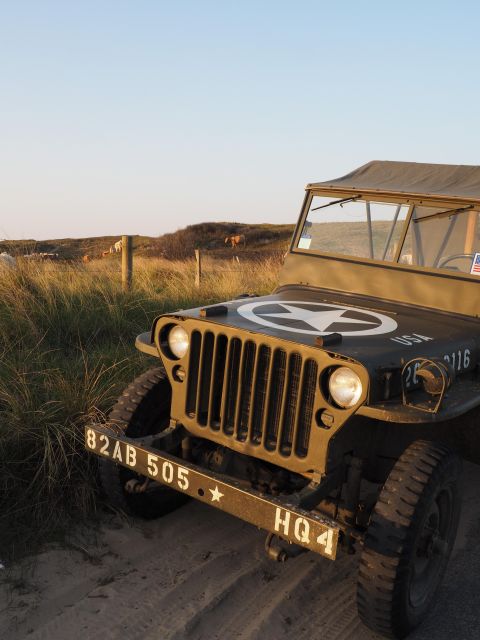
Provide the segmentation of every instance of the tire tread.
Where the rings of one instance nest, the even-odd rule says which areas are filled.
[[[120,396],[109,414],[109,422],[115,424],[123,433],[132,437],[137,437],[155,432],[157,424],[170,416],[171,389],[163,367],[154,367],[143,373],[127,386]],[[99,464],[99,478],[102,489],[110,504],[117,509],[128,514],[148,518],[153,518],[171,511],[186,501],[186,497],[167,487],[160,487],[151,495],[142,494],[136,495],[129,495],[125,492],[121,478],[121,467],[109,460],[100,459]]]
[[[411,444],[397,461],[384,485],[372,514],[365,538],[358,576],[357,603],[360,619],[371,629],[388,637],[403,638],[411,631],[412,627],[403,610],[403,596],[409,559],[416,529],[419,525],[433,484],[450,475],[454,478],[458,477],[460,466],[458,458],[448,449],[440,444],[419,440]]]

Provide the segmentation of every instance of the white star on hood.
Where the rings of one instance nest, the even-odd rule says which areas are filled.
[[[343,314],[349,309],[334,309],[323,311],[314,311],[298,307],[283,303],[277,303],[282,307],[287,310],[286,312],[270,313],[262,313],[258,315],[269,317],[281,318],[291,320],[299,320],[309,325],[320,332],[326,332],[331,325],[336,323],[347,324],[358,324],[371,325],[376,323],[364,320],[360,320],[351,318],[346,318]]]

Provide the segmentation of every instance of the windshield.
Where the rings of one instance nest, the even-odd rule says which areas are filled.
[[[408,206],[394,203],[367,202],[363,200],[348,201],[340,200],[336,201],[329,198],[313,196],[309,212],[297,248],[391,261],[394,259],[408,211]]]
[[[408,218],[409,206],[396,203],[366,201],[359,198],[337,199],[314,196],[297,245],[298,249],[305,251],[316,251],[391,262],[396,261],[406,265],[445,269],[480,275],[480,226],[478,222],[479,213],[471,209],[448,210],[444,207],[415,206],[405,234],[405,222]]]
[[[479,212],[472,210],[464,210],[445,217],[432,215],[443,212],[445,208],[438,208],[419,206],[414,209],[400,257],[401,263],[426,267],[441,268],[480,275],[474,268],[477,255],[480,251],[480,242],[478,218]]]

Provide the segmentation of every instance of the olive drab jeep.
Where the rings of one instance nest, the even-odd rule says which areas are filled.
[[[86,448],[100,457],[100,477],[105,494],[117,507],[149,518],[171,511],[190,496],[266,530],[266,554],[280,562],[309,549],[333,561],[341,551],[360,554],[357,599],[359,616],[368,627],[386,636],[403,638],[422,621],[434,598],[453,548],[459,515],[460,446],[465,444],[461,425],[476,420],[480,397],[478,362],[480,339],[480,167],[390,162],[372,162],[339,179],[307,185],[300,216],[275,292],[264,297],[245,296],[219,304],[165,314],[156,319],[150,332],[137,336],[136,347],[159,362],[127,387],[113,409],[107,424],[86,427]]]

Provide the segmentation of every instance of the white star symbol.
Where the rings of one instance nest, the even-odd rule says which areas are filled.
[[[336,323],[347,324],[358,324],[371,325],[376,323],[362,320],[347,318],[342,315],[349,309],[334,309],[323,311],[313,311],[283,303],[277,303],[282,307],[287,310],[286,312],[272,313],[263,313],[258,315],[280,318],[292,320],[299,320],[309,325],[320,332],[326,332],[331,325]]]
[[[224,495],[224,494],[220,492],[217,485],[216,486],[214,490],[210,489],[209,490],[212,494],[211,502],[217,501],[220,502],[220,500]]]

